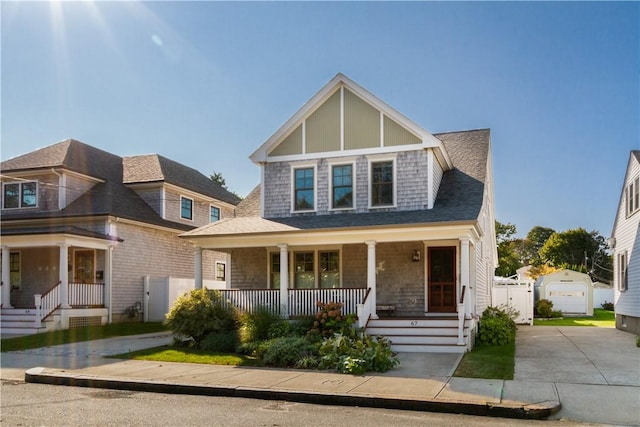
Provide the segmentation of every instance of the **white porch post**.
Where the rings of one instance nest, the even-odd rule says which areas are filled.
[[[288,244],[281,244],[277,246],[280,248],[280,293],[281,317],[285,319],[289,317],[288,308],[288,299],[289,277],[288,254]]]
[[[107,308],[107,323],[110,324],[112,323],[112,314],[113,310],[112,303],[112,268],[113,252],[114,246],[110,246],[105,252],[105,274],[104,278],[105,282],[105,299],[104,303]]]
[[[10,251],[8,246],[2,244],[2,274],[1,281],[2,279],[1,294],[1,304],[3,308],[13,308],[10,302],[11,289],[10,276]]]
[[[195,250],[195,289],[203,289],[203,283],[202,260],[202,248],[196,245]]]
[[[68,249],[70,245],[65,243],[59,243],[59,268],[60,290],[60,305],[62,309],[66,309],[70,308],[68,295],[69,279],[68,268],[69,264],[68,253]]]
[[[462,289],[462,285],[466,287],[464,299],[465,305],[465,314],[469,313],[469,308],[471,305],[467,302],[471,300],[470,277],[470,248],[469,246],[470,240],[468,237],[460,238],[460,251],[461,249],[460,258],[460,271],[461,291]]]
[[[378,319],[377,313],[376,290],[376,241],[365,241],[368,249],[367,256],[367,287],[370,288],[370,292],[369,296],[371,317],[373,319]]]

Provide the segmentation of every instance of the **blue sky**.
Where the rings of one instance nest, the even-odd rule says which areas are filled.
[[[606,237],[611,231],[630,150],[640,148],[640,2],[507,3],[425,2],[290,3],[162,2],[1,2],[1,156],[4,160],[72,137],[120,156],[157,153],[209,174],[221,171],[231,189],[244,196],[259,182],[259,169],[247,157],[339,71],[345,74],[432,133],[491,127],[497,220],[515,224],[521,236],[537,224],[560,230],[579,227],[598,230]]]

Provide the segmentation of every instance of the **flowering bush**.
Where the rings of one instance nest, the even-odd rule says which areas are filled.
[[[334,302],[324,303],[319,301],[315,304],[319,310],[316,314],[312,329],[308,332],[312,335],[317,334],[323,337],[330,337],[335,333],[343,332],[346,328],[350,328],[355,322],[355,316],[351,314],[344,316],[342,313],[343,304]]]

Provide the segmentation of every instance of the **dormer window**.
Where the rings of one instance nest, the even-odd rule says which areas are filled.
[[[298,168],[294,169],[294,202],[293,211],[313,211],[315,208],[315,192],[314,188],[315,180],[315,171],[314,167],[307,167],[303,168]]]
[[[394,205],[394,164],[393,160],[387,160],[383,161],[377,161],[371,162],[371,191],[370,193],[371,199],[370,203],[372,207],[390,207]]]
[[[193,220],[193,200],[183,196],[181,196],[181,218],[184,219],[189,220]]]
[[[37,206],[37,181],[24,181],[26,182],[6,183],[3,186],[3,208],[6,209],[33,207]]]

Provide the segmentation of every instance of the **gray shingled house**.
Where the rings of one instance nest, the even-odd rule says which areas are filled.
[[[342,74],[337,75],[305,104],[250,157],[261,169],[261,183],[238,207],[238,215],[185,233],[181,236],[196,246],[196,265],[202,265],[198,258],[211,249],[229,254],[231,278],[225,296],[247,310],[259,304],[274,307],[284,317],[314,313],[316,301],[342,301],[344,311],[357,313],[359,322],[369,333],[389,335],[397,351],[464,351],[470,347],[478,316],[490,303],[492,278],[497,262],[490,139],[489,129],[431,134]],[[196,273],[196,286],[202,286],[202,274]]]
[[[196,170],[155,154],[123,158],[69,138],[65,141],[1,162],[2,186],[1,233],[2,241],[2,281],[1,292],[3,333],[25,333],[72,326],[125,320],[143,304],[143,281],[145,276],[194,277],[193,247],[177,236],[197,227],[233,216],[238,198]],[[224,281],[227,257],[224,253],[208,251],[202,273],[205,279]]]

